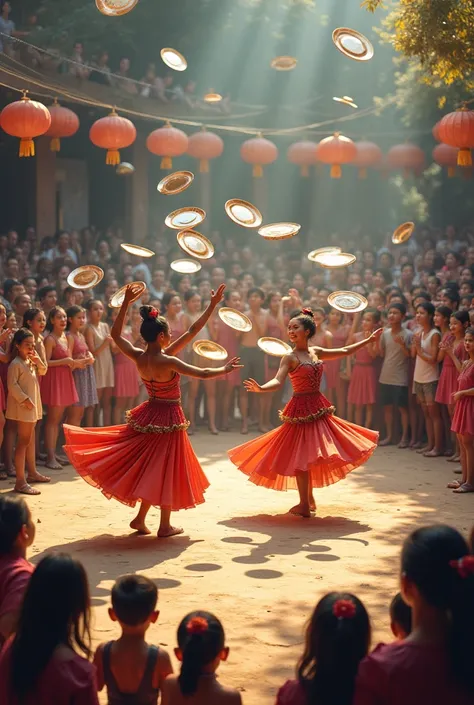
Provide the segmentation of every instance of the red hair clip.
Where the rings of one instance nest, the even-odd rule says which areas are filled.
[[[313,312],[311,308],[307,307],[306,307],[302,309],[302,313],[307,315],[311,315]]]
[[[159,313],[157,309],[152,309],[149,313],[149,318],[151,318],[155,319],[158,317]]]
[[[356,606],[352,600],[340,599],[335,602],[333,606],[333,614],[339,619],[351,619],[355,617],[356,613]]]
[[[199,634],[203,633],[207,631],[209,626],[207,620],[203,617],[194,617],[189,620],[186,626],[187,632],[191,634]]]
[[[453,560],[449,562],[450,567],[455,568],[457,571],[460,577],[464,579],[474,574],[474,555],[467,555],[457,560]]]

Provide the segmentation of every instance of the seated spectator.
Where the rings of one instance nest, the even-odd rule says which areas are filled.
[[[27,548],[32,545],[35,535],[35,526],[32,520],[30,511],[25,501],[20,498],[15,498],[7,494],[1,494],[0,499],[0,647],[15,631],[23,596],[34,568],[26,559]]]
[[[109,55],[107,51],[103,49],[99,54],[96,60],[92,62],[92,69],[89,76],[90,81],[102,85],[111,86],[113,82],[111,74],[111,70],[108,65]]]
[[[212,613],[201,611],[189,613],[181,622],[178,629],[178,647],[175,651],[176,656],[181,663],[181,668],[179,677],[171,676],[166,679],[163,685],[161,705],[198,705],[202,703],[209,705],[241,705],[241,695],[237,690],[221,685],[215,675],[220,663],[228,659],[229,649],[225,644],[225,636],[222,624]]]
[[[4,281],[3,288],[3,297],[0,297],[0,301],[5,307],[8,313],[13,310],[13,301],[25,291],[23,284],[19,281],[15,279],[8,279]]]
[[[279,691],[277,697],[277,705],[310,705],[314,703],[328,705],[352,705],[355,680],[360,661],[367,655],[370,646],[371,632],[369,616],[362,602],[352,594],[333,592],[323,597],[316,606],[306,631],[305,650],[298,664],[297,679],[287,681]]]
[[[411,608],[404,601],[400,593],[398,593],[392,600],[390,607],[390,611],[391,629],[393,634],[397,640],[401,640],[405,639],[410,635],[412,628],[412,615]]]
[[[124,703],[130,701],[155,705],[164,680],[173,670],[168,653],[164,650],[148,644],[145,640],[146,633],[151,624],[156,623],[159,613],[156,609],[158,592],[155,584],[146,577],[137,575],[126,575],[116,580],[112,590],[112,606],[109,610],[109,615],[114,622],[119,622],[122,633],[120,639],[99,645],[94,657],[98,678],[98,690],[107,689],[109,703]]]
[[[16,30],[14,22],[8,18],[11,11],[11,4],[7,1],[3,0],[0,4],[0,51],[10,56],[15,56],[14,44],[9,37],[22,37],[27,36],[28,32],[21,32]]]
[[[28,309],[32,308],[32,303],[31,299],[29,295],[24,293],[16,297],[13,302],[13,311],[15,315],[16,321],[16,327],[18,328],[22,327],[23,321],[23,317],[25,313]]]
[[[37,294],[40,304],[40,306],[44,312],[47,319],[51,310],[57,305],[58,299],[57,291],[55,286],[50,285],[46,285],[38,290]]]
[[[137,83],[130,77],[130,68],[131,64],[130,59],[125,57],[120,60],[119,69],[117,73],[116,83],[117,87],[132,95],[137,95],[138,93]]]
[[[184,88],[178,85],[172,90],[172,99],[179,103],[184,104],[193,109],[196,108],[199,102],[195,97],[196,83],[195,81],[190,80],[185,84]]]
[[[90,599],[87,577],[83,566],[67,554],[47,555],[41,560],[32,576],[25,595],[18,622],[16,634],[4,649],[0,657],[0,702],[13,705],[99,705],[96,689],[95,667],[87,660],[90,655]]]
[[[76,266],[78,263],[78,258],[76,253],[70,246],[70,237],[68,232],[64,230],[61,230],[56,233],[55,240],[55,245],[44,254],[45,257],[51,261],[62,258],[68,258],[73,261]]]
[[[472,604],[474,589],[474,563],[466,541],[456,529],[447,526],[437,525],[415,530],[404,543],[401,558],[401,592],[404,600],[412,609],[413,627],[408,639],[388,645],[380,645],[362,661],[357,678],[354,705],[467,705],[474,703],[474,681],[472,677],[472,643],[474,635],[474,610]]]
[[[68,73],[80,79],[88,79],[90,74],[90,68],[86,64],[84,57],[84,50],[82,42],[76,42],[74,46],[73,52],[71,56],[71,61],[69,64]]]
[[[153,91],[152,95],[160,100],[161,102],[166,103],[170,102],[170,98],[165,94],[170,90],[173,83],[173,77],[171,74],[167,74],[164,78],[158,77],[155,78]]]

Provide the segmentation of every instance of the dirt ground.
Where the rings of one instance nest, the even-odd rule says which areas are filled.
[[[458,496],[445,488],[454,468],[443,459],[425,459],[408,450],[378,449],[367,465],[351,474],[347,480],[317,493],[318,515],[308,521],[285,513],[295,503],[296,493],[278,493],[254,486],[228,461],[225,451],[245,440],[237,433],[223,433],[214,438],[202,431],[191,439],[211,484],[205,504],[194,510],[181,513],[174,518],[185,528],[184,536],[159,541],[156,536],[138,537],[127,528],[134,511],[107,499],[77,476],[71,467],[52,472],[55,481],[29,502],[37,527],[37,537],[30,556],[35,563],[50,549],[70,552],[84,563],[88,572],[94,607],[94,635],[96,643],[117,637],[117,627],[108,619],[109,590],[116,576],[129,572],[140,572],[158,582],[160,617],[149,633],[150,640],[172,650],[178,623],[187,612],[196,609],[210,610],[222,619],[231,651],[229,662],[219,668],[222,681],[242,690],[245,705],[272,703],[278,687],[291,675],[302,649],[303,627],[319,597],[331,590],[340,589],[354,592],[365,602],[373,621],[375,642],[389,638],[388,603],[397,589],[398,554],[402,540],[417,525],[444,521],[467,533],[474,519],[474,495]],[[149,516],[149,528],[158,528],[158,514],[153,509]]]

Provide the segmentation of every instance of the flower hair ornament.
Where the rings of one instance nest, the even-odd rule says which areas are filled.
[[[302,313],[311,317],[313,316],[313,312],[311,308],[310,307],[306,307],[302,309]]]
[[[351,619],[355,617],[356,613],[356,606],[352,600],[340,599],[335,602],[333,606],[333,613],[336,618],[341,619]]]
[[[159,313],[157,309],[154,308],[149,312],[148,317],[153,319],[156,320],[157,316],[158,318]]]
[[[453,560],[449,562],[450,567],[456,569],[459,576],[464,579],[474,574],[474,555],[467,555],[457,560]]]
[[[189,634],[200,634],[204,633],[208,631],[209,625],[207,620],[203,617],[194,617],[190,619],[186,625],[186,629]]]

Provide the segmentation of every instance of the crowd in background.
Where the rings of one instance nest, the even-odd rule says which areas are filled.
[[[222,623],[210,610],[189,611],[177,627],[175,655],[180,667],[176,676],[169,652],[146,641],[148,629],[158,621],[158,592],[155,582],[142,575],[119,576],[112,587],[109,614],[120,630],[120,636],[92,650],[91,601],[86,567],[68,554],[45,553],[35,568],[27,559],[27,552],[35,538],[35,519],[24,500],[0,494],[0,648],[0,702],[12,705],[99,705],[98,692],[106,688],[109,704],[156,705],[159,697],[162,705],[242,705],[246,683],[237,688],[226,687],[216,677],[221,663],[229,660],[228,668],[232,668],[233,656],[228,647],[237,639],[230,615],[225,615],[227,637]],[[386,607],[394,641],[373,648],[370,611],[356,595],[342,591],[328,593],[319,600],[310,617],[295,678],[280,685],[275,705],[472,705],[474,701],[471,648],[474,631],[474,611],[471,603],[474,589],[474,530],[469,541],[450,526],[435,525],[416,529],[405,540],[400,556],[400,591]]]
[[[257,346],[259,337],[270,336],[285,340],[289,314],[304,305],[312,307],[318,329],[312,343],[324,347],[340,347],[360,339],[382,325],[385,329],[379,346],[369,346],[345,363],[326,363],[322,390],[336,407],[336,415],[382,431],[382,445],[396,443],[429,456],[444,456],[458,464],[464,448],[450,429],[456,401],[457,382],[463,361],[469,357],[463,335],[474,322],[474,234],[469,227],[459,231],[450,225],[444,233],[428,228],[419,230],[406,245],[392,246],[389,237],[381,236],[377,247],[368,235],[343,238],[333,234],[320,244],[337,244],[358,257],[350,268],[326,270],[310,262],[299,238],[279,243],[263,243],[255,233],[223,238],[219,232],[210,233],[216,256],[202,263],[202,269],[195,275],[181,275],[170,269],[171,261],[184,255],[170,232],[149,237],[145,243],[156,253],[150,260],[130,255],[119,246],[128,239],[122,228],[113,226],[102,233],[91,226],[38,240],[34,228],[0,235],[0,371],[3,412],[10,395],[8,373],[13,356],[11,348],[15,330],[27,328],[32,333],[36,352],[45,365],[40,383],[42,408],[37,410],[36,460],[53,470],[68,461],[60,452],[62,422],[87,426],[123,423],[126,410],[147,398],[134,364],[119,352],[109,334],[117,309],[110,308],[108,302],[123,284],[144,280],[148,288],[130,310],[123,334],[135,345],[141,347],[139,306],[151,303],[169,322],[173,341],[185,332],[209,303],[212,290],[226,283],[224,305],[246,312],[254,328],[243,335],[226,326],[216,314],[198,336],[225,346],[230,358],[239,354],[245,366],[218,382],[191,380],[183,384],[183,401],[190,422],[190,435],[205,424],[212,435],[239,426],[243,435],[253,430],[264,432],[278,423],[278,410],[291,390],[265,395],[247,395],[240,381],[251,376],[261,383],[274,377],[280,361],[263,353]],[[2,479],[17,472],[17,490],[26,482],[18,447],[20,421],[18,410],[8,411],[4,434]],[[362,314],[343,314],[328,305],[328,296],[335,290],[351,290],[368,298],[368,308]],[[103,268],[104,277],[94,290],[80,290],[68,285],[68,276],[75,267],[93,263]],[[183,355],[195,364],[208,367],[209,361],[197,355],[190,346]],[[29,455],[30,478],[39,476]],[[467,481],[465,468],[461,481],[454,481],[453,490]]]

